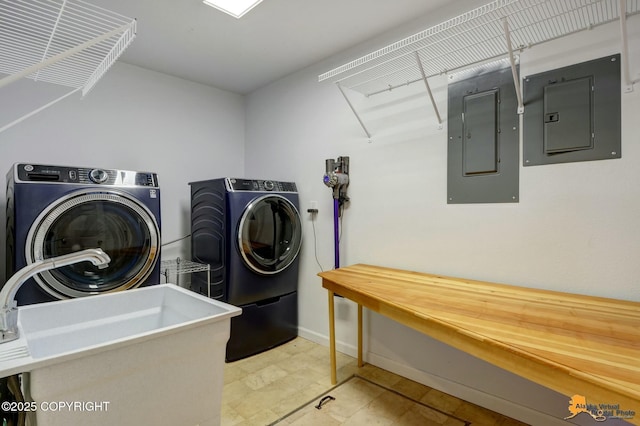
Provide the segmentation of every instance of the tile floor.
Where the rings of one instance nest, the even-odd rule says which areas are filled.
[[[328,348],[299,337],[292,341],[264,353],[225,365],[222,405],[222,426],[269,425],[294,410],[308,403],[331,388]],[[524,424],[461,400],[371,365],[358,368],[354,358],[338,353],[337,358],[339,381],[356,374],[430,406],[476,425],[515,426]],[[421,423],[409,422],[406,414],[397,410],[397,404],[384,404],[382,409],[391,410],[373,422],[369,420],[366,424],[396,424],[449,425],[461,423],[445,416],[429,419]],[[358,425],[357,419],[364,415],[355,413],[333,424],[347,424]]]

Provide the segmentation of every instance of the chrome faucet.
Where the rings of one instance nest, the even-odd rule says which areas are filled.
[[[5,284],[0,291],[0,343],[11,341],[17,339],[19,335],[17,323],[18,315],[18,310],[15,300],[15,295],[24,282],[35,275],[45,271],[85,261],[89,261],[99,268],[102,269],[107,267],[111,259],[102,249],[97,248],[95,249],[87,249],[65,255],[60,256],[37,261],[30,264],[17,271]]]

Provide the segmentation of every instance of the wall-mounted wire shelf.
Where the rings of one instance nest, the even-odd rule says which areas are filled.
[[[162,275],[164,275],[166,282],[170,282],[175,276],[175,284],[180,286],[180,276],[182,275],[200,272],[207,272],[207,288],[210,287],[210,264],[203,264],[178,258],[171,260],[161,261],[160,271]],[[211,297],[210,292],[207,297]]]
[[[134,39],[136,32],[136,20],[79,0],[0,0],[0,73],[8,75],[0,79],[0,88],[23,78],[70,87],[74,90],[46,106],[47,107],[71,94],[81,90],[83,96],[89,92]],[[11,124],[15,124],[45,108],[41,108]],[[1,131],[11,126],[5,126]]]
[[[514,73],[514,82],[519,92],[519,84],[515,67],[515,52],[567,35],[620,19],[622,32],[623,67],[627,67],[625,84],[630,87],[634,82],[630,81],[627,62],[626,18],[640,11],[640,0],[496,0],[382,48],[322,74],[318,78],[320,82],[327,80],[336,82],[366,133],[371,137],[343,89],[347,87],[368,97],[423,80],[430,94],[428,78],[508,56]],[[519,93],[519,112],[524,110]],[[441,122],[435,103],[431,97],[439,122]]]

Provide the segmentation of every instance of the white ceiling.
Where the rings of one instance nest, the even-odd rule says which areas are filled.
[[[128,63],[245,95],[276,80],[399,26],[451,2],[446,0],[265,0],[239,20],[203,4],[201,0],[87,0],[92,3],[121,14],[137,19],[137,37],[119,60]]]

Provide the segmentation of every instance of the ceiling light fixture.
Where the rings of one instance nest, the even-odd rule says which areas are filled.
[[[202,0],[206,5],[211,6],[236,18],[240,18],[260,3],[263,1],[261,0]]]

